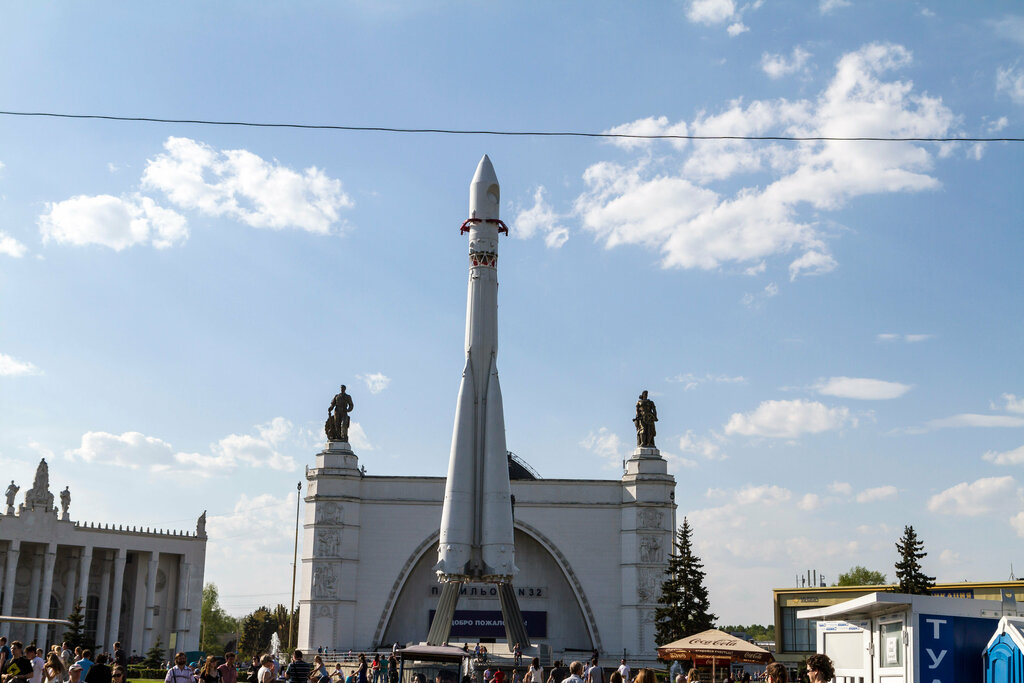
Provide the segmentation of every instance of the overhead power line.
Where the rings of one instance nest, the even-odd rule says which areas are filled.
[[[568,131],[521,131],[474,129],[417,128],[260,122],[193,119],[182,119],[46,112],[0,111],[0,115],[9,116],[119,121],[124,122],[136,122],[294,129],[417,134],[476,135],[525,137],[571,137],[625,139],[681,140],[791,141],[796,142],[829,141],[907,142],[1024,142],[1024,138],[1000,137],[934,137],[812,136],[694,135],[668,134],[644,134]]]

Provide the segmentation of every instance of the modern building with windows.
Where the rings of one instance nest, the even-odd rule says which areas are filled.
[[[165,647],[180,650],[198,650],[201,606],[206,548],[205,513],[198,517],[196,531],[171,531],[89,523],[72,520],[69,513],[71,495],[69,490],[60,493],[61,510],[54,506],[54,496],[49,490],[48,465],[42,459],[37,470],[33,487],[24,494],[24,501],[15,508],[15,499],[19,489],[13,482],[8,486],[6,511],[0,517],[0,588],[0,613],[4,616],[65,619],[80,598],[85,616],[85,633],[97,649],[112,650],[113,642],[120,641],[126,652],[142,654],[159,641]],[[49,624],[0,623],[0,634],[38,645],[60,642],[64,629]]]
[[[868,586],[773,589],[774,619],[776,631],[776,660],[794,666],[817,649],[817,620],[797,618],[800,611],[828,607],[873,593],[894,590],[895,585],[876,585]],[[931,595],[952,598],[969,598],[999,601],[1012,594],[1017,602],[1024,603],[1024,579],[999,582],[975,582],[939,583],[931,590]]]

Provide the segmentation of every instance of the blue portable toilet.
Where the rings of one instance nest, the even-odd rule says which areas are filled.
[[[983,655],[986,683],[1024,683],[1024,618],[1003,616],[1000,620],[996,631],[988,643]]]

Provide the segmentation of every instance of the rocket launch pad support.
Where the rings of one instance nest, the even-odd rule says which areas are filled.
[[[427,638],[427,644],[439,646],[447,644],[460,592],[464,584],[457,582],[449,582],[444,584]],[[511,583],[497,583],[498,593],[507,641],[510,651],[517,642],[523,648],[531,647],[529,638],[518,602]]]

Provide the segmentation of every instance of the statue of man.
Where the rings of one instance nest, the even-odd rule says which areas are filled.
[[[341,385],[339,394],[334,396],[328,410],[328,418],[325,425],[325,431],[329,440],[347,442],[350,423],[349,413],[353,410],[354,406],[352,399],[346,392],[346,385]]]
[[[13,507],[16,494],[21,489],[12,480],[9,486],[6,490],[6,494],[7,504],[8,507]]]
[[[656,434],[655,422],[658,420],[657,416],[656,407],[653,401],[648,398],[648,391],[644,390],[640,395],[636,405],[636,415],[633,421],[636,427],[637,435],[637,443],[638,447],[646,447],[655,448],[655,443],[654,438]]]
[[[69,486],[67,486],[60,494],[61,508],[62,516],[67,516],[71,500],[71,495],[69,490]]]

